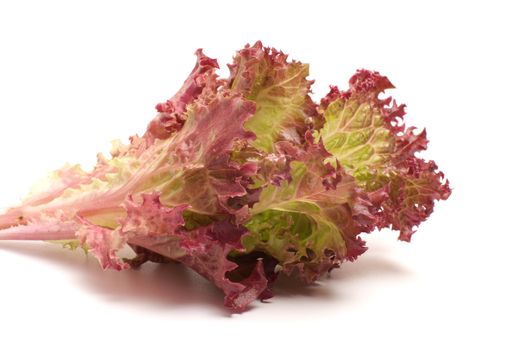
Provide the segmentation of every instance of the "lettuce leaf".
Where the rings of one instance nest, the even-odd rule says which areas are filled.
[[[231,89],[240,92],[248,99],[256,103],[256,113],[245,124],[245,128],[254,133],[256,137],[252,144],[255,148],[267,152],[275,151],[275,143],[281,139],[300,144],[306,131],[314,125],[320,118],[316,110],[316,106],[308,94],[313,81],[306,80],[309,73],[308,65],[297,61],[287,62],[288,56],[283,53],[272,48],[264,48],[260,41],[251,47],[248,45],[235,56],[233,64],[229,65],[231,75],[225,84]]]
[[[373,195],[382,213],[378,227],[389,227],[400,232],[399,239],[409,241],[417,226],[429,216],[433,210],[435,200],[447,199],[450,194],[449,181],[442,182],[444,176],[433,161],[426,161],[416,157],[416,153],[425,150],[428,142],[425,129],[417,134],[414,127],[406,127],[402,120],[405,113],[405,105],[398,105],[389,97],[381,100],[378,95],[386,89],[394,88],[390,81],[376,72],[360,70],[350,79],[348,91],[342,92],[334,87],[322,102],[323,114],[326,122],[317,135],[319,139],[324,141],[327,149],[349,174],[353,175],[360,187]]]
[[[211,281],[225,293],[225,306],[243,312],[254,299],[267,299],[272,296],[272,285],[279,274],[296,275],[309,284],[346,261],[353,261],[367,250],[361,234],[387,227],[399,231],[400,240],[409,241],[416,228],[433,212],[435,201],[447,199],[452,191],[435,163],[417,157],[428,145],[425,130],[418,132],[402,123],[405,107],[388,98],[379,98],[379,94],[393,86],[388,79],[376,72],[360,70],[352,77],[347,92],[332,86],[329,93],[316,104],[311,97],[308,65],[288,59],[286,54],[258,43],[246,46],[236,54],[227,80],[217,76],[218,62],[197,49],[197,62],[181,88],[172,98],[156,106],[157,112],[142,136],[133,135],[127,145],[115,140],[109,158],[99,153],[96,167],[90,172],[83,171],[78,165],[66,165],[53,173],[18,205],[0,215],[0,240],[40,240],[62,244],[71,248],[81,247],[97,258],[103,268],[120,270],[137,267],[148,261],[163,263],[172,261],[182,263]],[[133,249],[135,257],[121,257],[120,250],[127,246]]]
[[[294,159],[291,163],[291,181],[284,181],[279,185],[269,184],[262,189],[259,200],[251,209],[252,218],[245,225],[251,232],[242,239],[247,250],[263,250],[278,260],[285,273],[290,273],[296,267],[305,281],[313,281],[323,273],[337,267],[345,259],[352,261],[366,250],[364,243],[357,235],[363,232],[368,232],[374,228],[374,217],[370,211],[374,206],[358,191],[353,177],[344,173],[340,167],[324,164],[324,160],[330,156],[321,143],[315,145],[308,133],[306,150],[290,147],[289,153]]]

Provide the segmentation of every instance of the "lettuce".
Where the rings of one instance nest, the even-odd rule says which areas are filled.
[[[238,51],[226,80],[217,76],[218,63],[198,50],[196,65],[176,95],[156,107],[157,113],[142,136],[132,136],[128,145],[115,141],[109,157],[99,155],[96,167],[90,172],[83,171],[78,165],[67,165],[50,175],[46,184],[29,194],[22,203],[0,215],[0,240],[41,240],[61,243],[70,247],[81,247],[96,257],[103,268],[121,269],[136,268],[146,262],[179,262],[193,269],[224,291],[226,306],[235,311],[244,311],[253,300],[271,298],[271,286],[279,274],[296,275],[308,284],[346,261],[352,261],[367,250],[361,235],[384,227],[399,231],[399,239],[409,241],[415,230],[433,211],[435,201],[447,199],[451,192],[448,182],[434,162],[416,156],[427,147],[426,131],[417,132],[403,123],[405,105],[399,105],[389,97],[382,99],[378,95],[393,86],[388,79],[376,72],[360,70],[352,77],[347,92],[334,87],[317,105],[311,97],[308,65],[288,59],[286,54],[258,43]],[[136,255],[124,259],[118,252],[126,246],[130,246]]]

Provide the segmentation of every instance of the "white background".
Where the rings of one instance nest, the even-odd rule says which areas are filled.
[[[388,76],[397,87],[392,96],[408,104],[407,124],[427,127],[430,144],[424,157],[436,160],[450,180],[454,192],[447,202],[438,203],[434,213],[408,244],[396,240],[396,234],[386,230],[367,237],[370,250],[354,263],[348,263],[312,288],[280,280],[275,297],[268,303],[255,302],[249,312],[231,316],[222,306],[222,294],[205,281],[181,267],[147,265],[141,271],[103,272],[92,258],[45,243],[0,242],[0,345],[1,349],[163,348],[256,348],[365,349],[369,348],[424,349],[469,348],[514,349],[514,314],[514,155],[514,12],[506,1],[401,3],[358,1],[270,2],[261,0],[250,2],[183,1],[176,4],[87,1],[79,3],[48,1],[1,1],[0,7],[0,207],[15,204],[35,180],[68,162],[92,166],[97,152],[107,152],[111,140],[142,132],[154,114],[154,105],[171,97],[193,67],[195,49],[202,47],[224,67],[237,49],[258,39],[290,54],[292,58],[310,63],[316,99],[325,94],[330,83],[346,88],[348,79],[358,67],[377,70]]]

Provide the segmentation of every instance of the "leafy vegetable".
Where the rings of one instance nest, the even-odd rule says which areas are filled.
[[[416,154],[427,147],[426,131],[418,132],[403,123],[405,105],[398,105],[389,97],[381,100],[379,93],[394,87],[387,78],[376,72],[360,70],[351,78],[349,91],[341,91],[334,86],[318,105],[311,99],[307,65],[294,61],[288,62],[287,55],[258,43],[247,46],[236,54],[227,80],[216,76],[217,62],[197,50],[197,64],[178,93],[169,100],[156,106],[158,113],[143,136],[133,136],[129,145],[115,142],[109,159],[101,155],[93,172],[85,172],[78,166],[67,165],[50,176],[48,185],[30,194],[21,204],[0,215],[0,239],[57,241],[73,248],[80,246],[98,258],[103,268],[123,269],[137,267],[147,261],[184,263],[225,291],[225,305],[236,311],[245,310],[254,299],[266,299],[272,297],[271,286],[279,273],[296,274],[309,284],[346,260],[353,261],[367,249],[360,234],[387,227],[400,231],[399,239],[409,241],[417,226],[432,213],[435,200],[447,199],[452,190],[434,162],[418,158]],[[127,245],[133,248],[136,257],[123,259],[117,252]]]

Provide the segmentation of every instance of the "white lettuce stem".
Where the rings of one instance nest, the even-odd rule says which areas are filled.
[[[30,225],[22,225],[14,226],[0,230],[0,240],[43,240],[41,241],[50,240],[61,240],[76,239],[75,233],[77,229],[76,225],[72,224],[64,224],[60,225],[52,224],[32,224]]]

